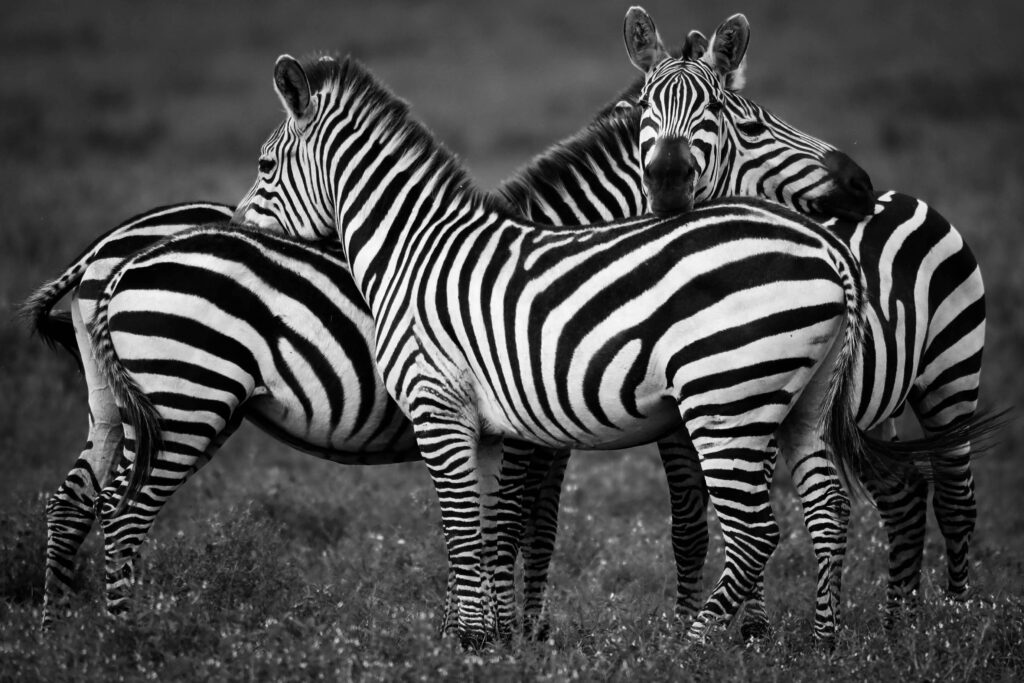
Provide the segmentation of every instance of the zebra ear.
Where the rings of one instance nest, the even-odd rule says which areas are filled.
[[[304,71],[299,62],[289,55],[281,55],[275,64],[274,79],[275,89],[290,116],[301,126],[311,118],[311,96],[310,87]]]
[[[633,6],[627,12],[624,23],[624,39],[629,57],[634,66],[646,73],[669,56],[658,34],[653,21],[646,11],[638,6]]]
[[[699,59],[707,52],[708,46],[708,40],[699,30],[691,30],[687,36],[682,49],[682,58],[695,60]]]
[[[720,25],[711,38],[709,47],[703,58],[719,75],[727,89],[737,91],[741,89],[745,80],[745,56],[749,39],[749,22],[743,14],[735,14]]]

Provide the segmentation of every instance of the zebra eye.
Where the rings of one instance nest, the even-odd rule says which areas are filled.
[[[740,132],[740,133],[749,138],[755,138],[767,132],[767,128],[762,122],[755,120],[739,122],[735,125]]]
[[[258,167],[259,173],[264,174],[268,174],[273,171],[276,164],[276,162],[272,159],[261,158],[258,163]]]
[[[723,105],[721,101],[716,100],[709,103],[707,108],[710,113],[716,116],[720,114],[723,109]]]

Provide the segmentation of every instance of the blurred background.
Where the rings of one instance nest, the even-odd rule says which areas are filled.
[[[15,307],[35,286],[57,275],[97,234],[152,206],[196,199],[236,202],[254,177],[259,146],[282,114],[271,84],[273,62],[281,53],[341,52],[360,57],[465,162],[482,187],[491,188],[550,144],[582,128],[596,110],[638,75],[627,59],[621,37],[627,2],[527,0],[513,3],[415,2],[128,2],[76,3],[39,1],[6,5],[0,32],[0,320],[0,444],[5,470],[0,518],[9,518],[15,505],[39,505],[63,478],[81,448],[86,426],[85,388],[68,358],[51,353],[12,321]],[[742,10],[752,23],[746,94],[790,123],[840,146],[869,171],[877,190],[893,188],[926,199],[958,227],[980,261],[989,293],[983,405],[1024,407],[1024,275],[1020,264],[1024,251],[1024,46],[1017,31],[1024,22],[1024,2],[899,3],[877,0],[841,3],[738,1],[734,3],[645,1],[666,43],[680,43],[692,27],[709,35],[726,16]],[[424,488],[422,469],[355,472],[295,455],[247,426],[168,508],[167,519],[199,517],[228,503],[328,482],[312,496],[339,514],[345,503],[330,498],[329,486]],[[661,469],[649,450],[633,458],[576,458],[570,469],[569,517],[645,508],[657,523],[658,571],[672,593]],[[1018,501],[1024,480],[1024,420],[1007,427],[997,448],[977,462],[980,547],[1024,561],[1024,514]],[[799,524],[783,533],[804,534]],[[598,486],[589,504],[586,490]]]

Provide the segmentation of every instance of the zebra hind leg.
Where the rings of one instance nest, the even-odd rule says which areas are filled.
[[[741,605],[752,596],[759,576],[763,574],[768,559],[777,546],[780,534],[771,506],[767,482],[764,476],[764,462],[770,455],[770,434],[751,434],[739,429],[734,436],[723,421],[713,422],[714,429],[708,429],[702,424],[686,424],[698,452],[711,501],[714,505],[721,524],[725,549],[725,564],[720,578],[686,634],[689,643],[702,643],[718,629],[727,625],[735,616]]]
[[[886,595],[884,627],[890,631],[899,620],[915,613],[919,597],[926,528],[927,496],[927,483],[921,472],[908,468],[901,473],[882,473],[872,470],[859,472],[859,476],[879,512],[886,534],[889,547],[889,572]],[[889,441],[899,441],[897,424],[900,417],[899,412],[871,431],[872,436]]]
[[[42,624],[43,629],[51,628],[59,613],[67,609],[75,575],[75,559],[80,546],[91,529],[94,521],[96,500],[100,488],[99,481],[86,458],[79,458],[63,483],[50,497],[46,505],[47,536]],[[86,450],[90,450],[92,445],[90,440]]]
[[[763,639],[767,637],[770,631],[770,621],[768,617],[765,593],[765,578],[763,572],[757,579],[753,593],[743,607],[743,619],[741,625],[741,636],[748,641]],[[765,463],[765,475],[770,491],[777,462],[777,445],[773,439],[770,445],[772,451],[771,456]]]
[[[817,426],[816,406],[801,401],[788,418],[780,435],[781,449],[789,464],[793,481],[802,505],[804,521],[810,536],[817,565],[815,612],[813,631],[814,641],[827,650],[834,649],[840,618],[842,568],[845,556],[850,512],[850,500],[842,485]]]
[[[873,473],[863,473],[861,479],[875,503],[886,531],[889,548],[889,574],[887,587],[884,626],[890,630],[901,617],[915,613],[919,596],[926,526],[926,511],[927,483],[920,473],[907,472],[902,475],[880,477]]]
[[[241,411],[236,411],[226,426],[217,432],[214,438],[176,435],[175,452],[161,451],[154,460],[153,469],[136,498],[118,511],[117,506],[127,492],[128,468],[135,455],[131,449],[134,443],[129,429],[125,444],[125,454],[116,477],[101,493],[98,508],[98,516],[104,537],[106,604],[108,614],[116,616],[125,614],[128,610],[134,584],[138,552],[162,507],[178,488],[209,461],[240,424],[242,417]]]
[[[553,451],[546,457],[538,457],[531,460],[524,493],[522,550],[524,578],[523,631],[526,638],[537,641],[543,641],[549,639],[551,627],[546,596],[548,574],[556,540],[560,499],[565,473],[570,455],[570,450]]]
[[[677,593],[674,617],[687,624],[697,613],[701,605],[703,570],[707,555],[709,543],[707,511],[709,496],[697,455],[686,432],[681,430],[676,434],[657,442],[669,488],[671,511],[672,544],[677,576]]]

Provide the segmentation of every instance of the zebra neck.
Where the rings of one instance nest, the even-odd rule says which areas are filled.
[[[499,186],[497,192],[516,213],[532,221],[552,226],[575,225],[602,222],[641,215],[646,209],[642,185],[642,169],[637,146],[640,113],[637,108],[606,111],[579,132],[557,143],[535,158]]]
[[[450,241],[455,241],[463,230],[482,225],[500,222],[502,218],[481,193],[468,187],[468,177],[452,170],[450,155],[445,151],[439,155],[429,146],[413,145],[390,153],[374,151],[373,169],[346,177],[343,171],[336,171],[336,214],[340,237],[357,284],[376,320],[409,295],[402,287],[413,280],[425,253]]]

